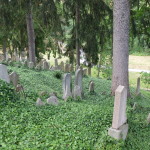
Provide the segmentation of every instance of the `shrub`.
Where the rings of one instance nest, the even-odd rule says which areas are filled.
[[[144,72],[142,72],[141,75],[141,80],[146,86],[147,84],[147,89],[149,87],[150,83],[150,73]]]
[[[58,71],[57,70],[54,74],[54,77],[58,79],[61,79],[62,77],[62,72]]]
[[[2,80],[0,80],[0,103],[6,105],[4,104],[8,104],[8,102],[15,102],[18,98],[18,97],[12,84],[10,84]]]

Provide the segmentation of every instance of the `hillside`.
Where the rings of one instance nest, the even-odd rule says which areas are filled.
[[[132,87],[132,98],[128,99],[127,112],[129,127],[128,135],[126,141],[117,141],[108,136],[107,133],[108,128],[111,127],[113,108],[114,97],[110,96],[110,81],[104,79],[100,79],[88,77],[84,77],[83,81],[84,91],[84,96],[83,100],[76,101],[70,98],[66,103],[62,99],[62,79],[57,79],[55,74],[60,74],[55,71],[36,71],[21,67],[8,67],[8,70],[17,72],[20,76],[20,82],[24,87],[26,95],[26,99],[23,97],[18,101],[0,108],[0,149],[28,149],[32,150],[41,149],[76,150],[84,149],[106,150],[141,150],[139,149],[149,150],[150,144],[150,125],[147,124],[146,120],[147,116],[150,111],[150,93],[143,91],[140,97],[134,97],[134,90]],[[49,94],[56,91],[60,102],[58,106],[47,105],[40,107],[36,107],[35,104],[38,94],[43,91],[45,91]],[[91,95],[88,91],[88,85],[90,80],[93,80],[95,84],[95,93]],[[47,101],[48,95],[41,97],[43,101]],[[137,106],[135,110],[132,109],[134,102],[136,102]],[[72,77],[74,82],[74,74]]]

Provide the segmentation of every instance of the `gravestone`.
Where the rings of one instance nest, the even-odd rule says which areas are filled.
[[[83,95],[83,91],[82,82],[82,71],[83,70],[79,69],[75,72],[75,85],[74,90],[75,92],[75,87],[78,86],[80,87],[81,95]],[[75,95],[77,93],[74,93],[74,97]]]
[[[71,75],[72,74],[68,73],[64,75],[63,82],[63,99],[66,100],[70,97],[72,97],[71,88]]]
[[[19,75],[15,72],[12,72],[9,76],[10,80],[13,84],[16,88],[17,87],[19,79]]]
[[[150,124],[150,112],[148,116],[147,119],[148,124]]]
[[[118,140],[121,139],[125,140],[126,136],[127,136],[128,128],[126,113],[126,109],[127,95],[127,89],[123,86],[119,85],[115,92],[114,110],[113,115],[112,126],[108,131],[108,135],[109,135],[114,138]]]
[[[69,64],[65,64],[65,68],[64,72],[68,73],[69,71]]]
[[[64,62],[62,60],[60,64],[61,68],[61,71],[64,71]]]
[[[59,102],[56,96],[52,96],[48,98],[47,101],[48,104],[57,105],[58,105]]]
[[[92,93],[94,92],[94,82],[92,80],[89,85],[89,92]]]
[[[28,67],[31,69],[35,68],[34,67],[34,63],[33,62],[29,62]]]
[[[36,102],[36,106],[42,106],[46,104],[43,102],[42,101],[39,97]]]
[[[75,85],[74,90],[73,94],[74,92],[74,99],[79,98],[77,97],[82,98],[81,87],[77,85]]]
[[[140,95],[140,77],[138,77],[137,82],[136,95]]]
[[[44,61],[43,64],[43,68],[42,66],[43,70],[48,70],[49,69],[49,65],[47,61]]]
[[[41,70],[41,66],[40,63],[34,68],[37,70]]]
[[[58,65],[58,61],[56,57],[55,62],[55,66],[57,69]]]
[[[5,66],[6,65],[0,64],[0,79],[7,82],[8,83],[10,83],[10,79],[8,74],[7,67]]]

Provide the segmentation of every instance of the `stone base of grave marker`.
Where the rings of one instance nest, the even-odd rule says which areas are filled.
[[[125,140],[128,132],[128,124],[126,124],[122,125],[119,129],[115,129],[111,127],[110,129],[109,127],[108,134],[108,135],[118,140],[122,139]]]

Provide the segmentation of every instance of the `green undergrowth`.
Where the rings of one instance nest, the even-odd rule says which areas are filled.
[[[0,149],[5,150],[19,149],[24,150],[81,150],[142,150],[149,150],[150,144],[149,140],[150,138],[150,127],[146,121],[147,116],[150,111],[150,95],[147,91],[145,97],[143,97],[143,90],[141,96],[136,97],[133,95],[131,99],[128,100],[127,111],[129,130],[126,141],[117,141],[107,135],[108,128],[111,127],[114,97],[110,96],[110,81],[102,79],[88,77],[84,77],[83,81],[84,91],[84,96],[83,100],[77,101],[71,99],[67,102],[62,101],[62,77],[59,76],[64,74],[53,71],[40,71],[30,70],[26,68],[8,67],[11,71],[16,71],[20,76],[20,82],[23,86],[26,94],[26,99],[22,96],[20,100],[0,107]],[[49,93],[56,92],[60,102],[58,106],[47,105],[40,107],[35,106],[36,99],[39,97],[39,93],[43,91]],[[88,91],[88,85],[90,80],[93,80],[95,84],[95,93],[91,94]],[[136,102],[137,106],[135,110],[132,109],[134,102]],[[45,103],[47,96],[40,97]],[[73,81],[74,79],[74,75],[72,75]]]

